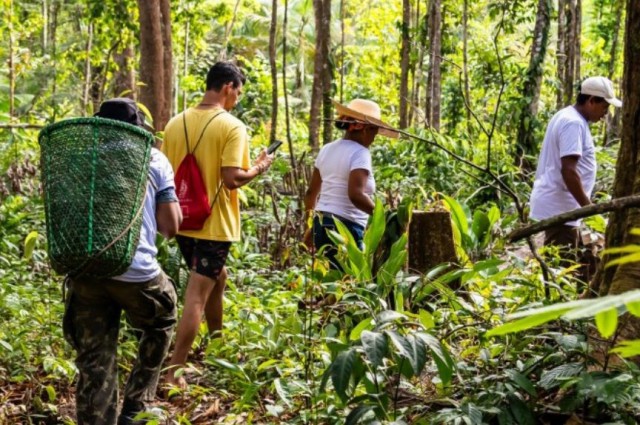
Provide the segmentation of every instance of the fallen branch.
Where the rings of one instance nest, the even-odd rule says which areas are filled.
[[[609,202],[590,205],[542,220],[522,228],[516,229],[507,236],[508,241],[514,242],[557,225],[567,222],[607,212],[621,210],[632,207],[640,207],[640,194],[615,199]]]

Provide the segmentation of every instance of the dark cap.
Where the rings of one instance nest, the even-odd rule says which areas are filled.
[[[135,101],[129,98],[115,98],[104,101],[101,105],[99,111],[94,116],[116,120],[122,121],[131,124],[141,127],[149,127],[145,122],[145,115],[138,107]]]

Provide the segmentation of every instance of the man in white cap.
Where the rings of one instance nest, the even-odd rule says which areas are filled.
[[[338,118],[334,125],[339,129],[345,131],[342,138],[323,146],[317,157],[311,181],[304,198],[305,208],[309,216],[315,211],[313,229],[305,235],[305,244],[309,246],[313,245],[318,249],[325,245],[324,255],[329,259],[331,268],[340,269],[336,256],[337,251],[328,235],[326,230],[335,230],[335,220],[341,221],[351,233],[356,243],[361,248],[365,226],[375,206],[372,197],[375,191],[375,184],[369,148],[378,134],[396,139],[399,134],[381,120],[380,106],[373,101],[362,99],[355,99],[345,106],[334,101]]]
[[[591,204],[590,197],[595,184],[597,166],[595,154],[595,149],[588,123],[600,121],[607,113],[610,105],[621,107],[622,103],[614,94],[613,83],[607,78],[599,76],[585,79],[581,84],[576,103],[557,112],[549,122],[543,143],[530,200],[531,211],[530,215],[533,219],[541,220]],[[553,245],[572,248],[564,251],[563,258],[575,260],[576,249],[581,243],[579,230],[580,220],[575,220],[551,228],[545,231],[545,245]],[[588,271],[583,270],[580,277],[586,281],[590,277]]]

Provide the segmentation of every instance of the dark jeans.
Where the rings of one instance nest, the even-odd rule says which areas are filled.
[[[327,233],[328,230],[336,230],[335,220],[339,220],[345,225],[352,235],[358,247],[362,250],[362,244],[365,228],[359,224],[336,215],[324,212],[318,212],[314,218],[313,227],[313,232],[314,246],[318,249],[324,246],[324,255],[330,262],[331,269],[342,270],[336,258],[337,249]]]

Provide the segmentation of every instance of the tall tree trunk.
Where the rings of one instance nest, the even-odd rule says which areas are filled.
[[[616,67],[619,45],[619,35],[622,24],[623,4],[623,0],[615,0],[614,9],[615,7],[615,12],[614,31],[612,37],[608,75],[609,80],[614,80],[614,76]],[[606,117],[606,131],[604,141],[605,147],[612,140],[616,140],[619,136],[621,121],[621,113],[617,108],[613,108]]]
[[[139,99],[149,110],[153,118],[153,123],[156,130],[163,130],[171,114],[173,72],[172,71],[171,31],[169,9],[169,0],[138,0],[140,20],[140,78],[143,85],[140,91]]]
[[[560,81],[560,87],[557,99],[557,105],[558,109],[567,105],[573,102],[576,93],[575,88],[577,82],[580,78],[580,60],[581,56],[580,51],[581,29],[581,0],[559,0],[558,45],[558,77]]]
[[[122,51],[118,52],[114,55],[114,61],[117,67],[114,77],[113,93],[114,97],[123,96],[127,96],[136,99],[134,65],[133,67],[134,53],[133,46],[130,45],[125,47]]]
[[[185,33],[185,37],[183,51],[184,49],[183,60],[183,68],[182,73],[184,79],[188,76],[189,66],[188,68],[189,60],[189,56],[190,34],[190,21],[186,20],[184,29]],[[185,87],[182,92],[182,111],[186,110],[188,106],[188,93]]]
[[[558,87],[556,93],[556,109],[558,110],[565,106],[564,81],[567,64],[567,57],[565,41],[567,29],[566,22],[566,15],[567,3],[571,0],[558,0],[558,13],[557,36],[557,46],[556,51]]]
[[[428,15],[428,36],[430,47],[429,72],[427,82],[425,116],[426,114],[426,125],[438,131],[440,128],[440,113],[441,91],[441,28],[442,20],[440,0],[431,0]]]
[[[537,150],[536,142],[534,137],[535,123],[538,107],[544,63],[548,42],[550,26],[550,18],[552,5],[550,0],[539,0],[533,37],[530,60],[522,90],[522,96],[524,100],[520,113],[517,137],[517,153],[516,158],[517,164],[530,171],[531,165],[524,157],[535,154]]]
[[[9,78],[9,122],[13,120],[15,113],[15,83],[16,79],[15,76],[14,53],[14,42],[13,19],[13,0],[9,0],[9,13],[8,18],[9,40],[9,50],[8,54]]]
[[[92,83],[91,53],[92,48],[93,36],[93,21],[88,24],[87,37],[85,51],[85,78],[83,90],[82,103],[82,115],[86,117],[89,101],[90,91]]]
[[[340,60],[340,76],[339,95],[339,99],[340,103],[344,103],[344,85],[345,67],[344,63],[345,53],[344,49],[345,45],[345,4],[347,0],[340,0],[340,25],[341,29]]]
[[[468,7],[468,0],[463,0],[463,23],[462,21],[463,29],[463,81],[464,85],[463,92],[466,103],[469,107],[465,107],[467,125],[467,129],[470,133],[471,117],[471,112],[470,108],[471,103],[470,96],[469,75],[468,70],[468,14],[469,16]]]
[[[409,92],[408,88],[409,84],[408,78],[409,74],[410,45],[411,41],[410,37],[411,15],[411,5],[410,0],[403,0],[403,9],[401,35],[401,49],[400,56],[401,72],[400,81],[399,126],[402,130],[408,126],[408,108]]]
[[[278,77],[277,72],[276,49],[277,21],[278,13],[277,15],[278,0],[272,0],[272,12],[269,37],[269,58],[271,75],[272,91],[271,119],[270,140],[270,144],[276,140],[278,108],[278,83],[277,85]]]
[[[616,167],[616,175],[614,185],[614,197],[640,192],[640,85],[636,84],[640,76],[640,3],[636,0],[627,0],[626,33],[624,55],[625,61],[623,83],[623,89],[624,101],[622,109],[623,118],[622,139]],[[640,236],[630,234],[631,229],[640,227],[640,209],[630,209],[612,214],[607,230],[607,243],[609,247],[640,243]],[[634,289],[640,288],[640,261],[607,268],[603,275],[602,294],[619,294]],[[627,322],[625,327],[622,331],[623,337],[640,338],[640,321],[637,317]],[[608,260],[605,256],[603,264]]]
[[[287,141],[289,148],[291,164],[295,180],[297,181],[297,170],[295,154],[292,137],[291,137],[290,114],[288,98],[287,81],[287,76],[286,72],[287,64],[287,39],[288,17],[288,0],[284,0],[284,13],[283,18],[282,41],[282,81],[284,101],[285,111],[285,120]]]
[[[329,66],[328,61],[328,24],[325,24],[325,18],[326,2],[330,4],[330,0],[313,0],[313,4],[315,15],[316,41],[315,44],[314,69],[309,122],[309,144],[314,149],[319,149],[320,124],[322,113],[322,108],[324,96],[323,91],[326,82],[325,75],[326,70]]]
[[[636,193],[640,190],[640,86],[636,83],[640,77],[640,3],[634,0],[628,0],[624,49],[624,71],[622,92],[624,97],[622,111],[622,119],[623,123],[620,149],[618,154],[613,191],[614,199]],[[610,293],[619,293],[629,289],[629,279],[636,275],[634,285],[640,283],[639,275],[640,263],[635,262],[627,265],[613,266],[599,270],[591,287],[602,295]],[[633,243],[640,243],[640,237],[629,234],[629,230],[634,227],[640,227],[640,208],[611,212],[606,232],[606,241],[607,247],[617,247]],[[612,257],[605,255],[601,264],[606,264]]]
[[[326,60],[323,69],[323,144],[330,143],[333,139],[333,107],[332,103],[333,89],[333,78],[335,58],[331,56],[332,49],[331,48],[330,28],[331,24],[331,0],[324,0],[323,23],[323,32],[325,36],[325,40],[323,44]]]

